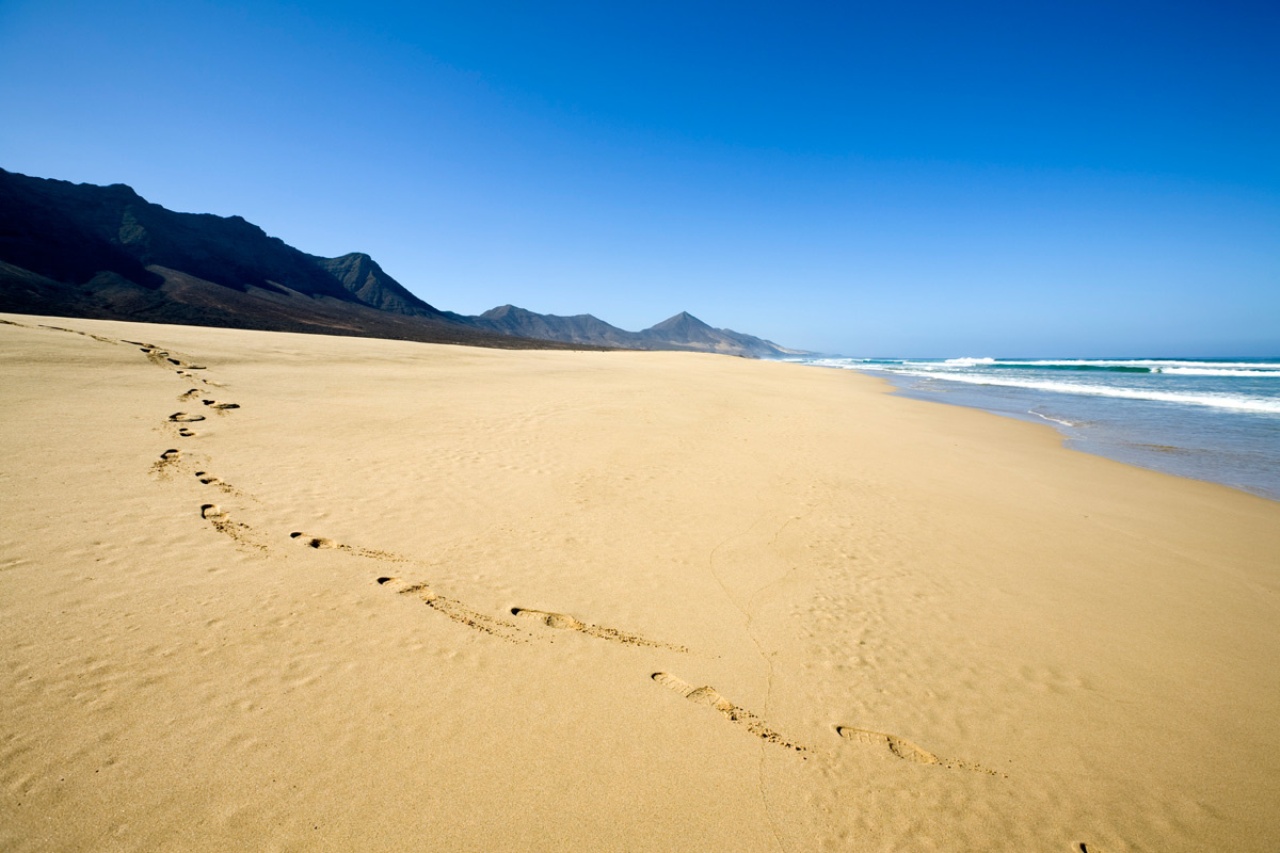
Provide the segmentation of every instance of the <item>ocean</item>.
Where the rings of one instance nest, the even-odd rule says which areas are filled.
[[[1143,467],[1227,485],[1280,501],[1280,359],[1202,359],[1180,358],[1105,359],[1027,359],[959,358],[935,360],[808,357],[789,360],[830,368],[856,370],[887,378],[906,396],[972,407],[1054,426],[1065,436],[1068,446]]]

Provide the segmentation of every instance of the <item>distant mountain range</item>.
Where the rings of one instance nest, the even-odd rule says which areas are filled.
[[[242,218],[174,212],[145,200],[126,185],[98,186],[24,176],[0,169],[0,310],[22,313],[386,338],[505,347],[612,348],[702,351],[756,357],[797,353],[760,338],[710,326],[684,312],[641,332],[624,331],[590,315],[547,316],[506,304],[475,317],[439,310],[408,291],[366,254],[353,253],[334,258],[314,257],[290,246]]]

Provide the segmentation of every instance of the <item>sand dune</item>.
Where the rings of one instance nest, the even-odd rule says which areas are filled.
[[[1272,851],[1280,841],[1280,503],[1066,451],[1048,428],[891,396],[879,382],[849,373],[696,354],[499,351],[387,341],[4,315],[0,335],[0,848],[7,850],[817,850]]]

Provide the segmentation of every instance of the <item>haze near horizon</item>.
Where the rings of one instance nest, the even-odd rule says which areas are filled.
[[[27,174],[90,183],[126,183],[168,209],[243,216],[286,242],[320,256],[366,251],[410,290],[439,308],[473,315],[506,302],[554,315],[589,313],[625,329],[643,329],[683,309],[710,323],[802,348],[858,356],[1259,356],[1280,354],[1280,57],[1280,12],[1261,4],[903,4],[893,9],[666,4],[628,10],[601,7],[348,3],[18,2],[0,5],[0,167]]]

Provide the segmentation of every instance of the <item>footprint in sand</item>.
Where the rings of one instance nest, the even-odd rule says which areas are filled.
[[[231,486],[217,477],[202,471],[198,471],[194,474],[200,482],[205,485],[212,485],[229,494],[235,494],[236,490]]]
[[[435,611],[462,625],[509,642],[517,643],[528,642],[528,635],[517,626],[504,620],[494,618],[468,607],[457,601],[438,594],[422,583],[409,584],[395,577],[384,576],[375,579],[380,586],[387,586],[400,595],[415,597]]]
[[[322,537],[317,537],[309,536],[301,532],[294,532],[290,534],[291,538],[298,540],[303,544],[314,549],[339,549],[343,547],[333,540]]]
[[[591,636],[624,644],[669,649],[682,652],[688,652],[687,647],[653,641],[636,635],[623,632],[616,629],[585,623],[568,614],[514,607],[511,610],[512,615],[536,621],[550,628],[575,631]]]
[[[216,504],[203,504],[201,508],[201,517],[211,523],[215,530],[228,536],[238,543],[264,551],[266,550],[265,546],[259,543],[251,541],[248,537],[250,529],[247,525],[241,522],[234,521],[226,511]]]
[[[198,434],[184,426],[178,429],[178,435],[182,437],[192,437]]]
[[[143,344],[138,347],[146,356],[149,361],[154,365],[162,367],[168,367],[167,359],[169,355],[167,351],[150,344]]]
[[[196,388],[192,388],[177,397],[179,401],[186,401],[197,397],[201,392]]]
[[[41,324],[41,328],[70,333],[90,338],[101,343],[114,344],[119,343],[113,339],[82,331],[64,327],[45,325]]]
[[[151,470],[155,473],[162,475],[162,477],[167,478],[168,471],[179,463],[181,455],[179,449],[168,449],[162,453],[157,461],[153,463]]]
[[[398,563],[409,562],[406,558],[395,555],[388,552],[347,545],[325,537],[314,536],[303,532],[297,531],[290,533],[290,537],[301,544],[314,549],[334,549],[362,557],[387,562]]]
[[[45,325],[41,324],[40,328],[70,333],[87,337],[102,343],[113,344],[117,344],[116,340],[87,332],[64,327]]]
[[[914,763],[980,772],[995,776],[1001,774],[973,763],[938,756],[901,737],[887,733],[847,726],[835,726],[836,733],[842,738],[855,742],[888,749],[891,754],[900,759]]]
[[[169,416],[169,421],[181,423],[198,422],[207,419],[202,415],[196,415],[183,412],[177,412]]]
[[[808,747],[795,744],[767,726],[761,719],[751,712],[734,704],[709,686],[696,687],[675,676],[665,672],[656,672],[651,675],[652,680],[696,704],[710,706],[722,714],[726,719],[745,728],[751,733],[765,741],[802,753],[809,751]]]
[[[204,398],[201,402],[206,406],[216,410],[222,411],[236,409],[240,408],[240,405],[236,403],[226,403]]]

